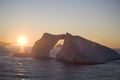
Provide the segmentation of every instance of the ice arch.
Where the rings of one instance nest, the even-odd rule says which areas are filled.
[[[54,35],[46,33],[45,33],[41,39],[37,41],[36,42],[32,49],[32,56],[38,58],[49,58],[49,53],[51,49],[55,46],[58,40],[63,39],[64,39],[64,43],[61,50],[60,49],[60,53],[59,50],[57,55],[55,55],[56,57],[56,59],[63,61],[74,63],[91,64],[105,63],[106,62],[118,59],[120,59],[120,54],[119,54],[115,51],[114,50],[102,45],[86,39],[82,37],[78,36],[74,36],[68,33],[60,35]]]
[[[35,42],[34,46],[32,47],[32,51],[31,56],[37,58],[49,58],[49,53],[50,51],[55,45],[58,41],[58,40],[63,39],[65,38],[65,34],[57,35],[50,34],[48,33],[44,33],[42,37],[42,38]]]

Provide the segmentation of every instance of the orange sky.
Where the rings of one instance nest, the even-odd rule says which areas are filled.
[[[0,0],[0,41],[15,43],[16,43],[19,37],[22,36],[26,36],[28,43],[32,45],[36,40],[40,39],[43,33],[46,32],[54,34],[63,34],[67,32],[68,32],[74,35],[78,35],[84,37],[88,39],[102,44],[112,48],[120,48],[120,36],[119,38],[120,32],[120,2],[117,0],[68,0],[20,0]]]

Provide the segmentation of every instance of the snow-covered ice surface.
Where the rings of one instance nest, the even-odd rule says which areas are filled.
[[[106,63],[106,64],[88,65],[84,65],[68,64],[62,63],[54,59],[46,60],[38,60],[31,58],[26,58],[14,57],[3,55],[8,53],[0,52],[0,80],[120,80],[120,60],[118,60]]]

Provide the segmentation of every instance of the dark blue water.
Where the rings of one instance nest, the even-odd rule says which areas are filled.
[[[0,80],[120,80],[120,60],[115,61],[106,63],[107,64],[91,65],[83,65],[67,64],[59,62],[54,59],[48,60],[38,60],[31,58],[24,58],[8,56],[9,53],[0,52]],[[4,55],[5,54],[7,55]]]

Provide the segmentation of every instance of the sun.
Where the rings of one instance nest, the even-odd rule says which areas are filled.
[[[27,41],[26,37],[22,36],[21,35],[18,39],[18,44],[21,46],[25,46],[27,42]]]

